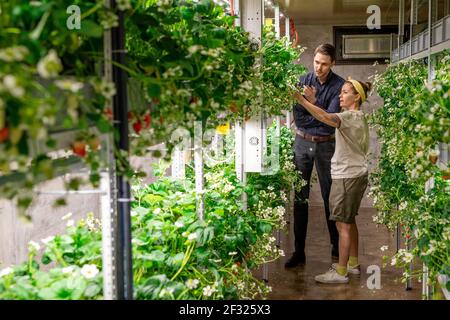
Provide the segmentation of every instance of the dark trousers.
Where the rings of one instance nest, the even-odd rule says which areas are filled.
[[[339,237],[335,222],[329,220],[330,215],[329,202],[329,198],[332,180],[330,171],[331,167],[331,159],[334,153],[335,147],[335,141],[319,142],[310,142],[296,135],[294,147],[296,168],[300,171],[303,179],[307,181],[307,185],[303,187],[301,191],[296,193],[294,205],[294,224],[295,246],[295,251],[294,255],[304,256],[305,244],[307,232],[308,216],[308,202],[310,190],[310,181],[314,163],[315,164],[325,208],[325,214],[330,237],[330,241],[333,246],[333,250],[338,250],[338,243]]]

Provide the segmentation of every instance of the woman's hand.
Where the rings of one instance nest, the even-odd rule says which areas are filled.
[[[299,103],[303,105],[306,100],[302,94],[298,91],[295,91],[292,95],[292,97],[298,101]]]

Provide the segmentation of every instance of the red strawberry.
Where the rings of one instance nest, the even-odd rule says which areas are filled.
[[[72,146],[72,150],[74,153],[75,154],[81,157],[85,157],[86,155],[86,146],[85,142],[81,141],[75,141]]]
[[[164,119],[161,115],[159,120],[160,124],[163,124],[164,120]]]
[[[436,154],[430,154],[429,157],[429,159],[432,164],[436,164],[438,160],[438,155]]]
[[[142,125],[140,121],[138,121],[134,123],[133,126],[134,131],[138,134],[139,134],[142,129]]]
[[[151,115],[149,114],[145,114],[143,119],[144,123],[144,128],[146,128],[146,129],[150,127],[151,121]]]
[[[105,115],[109,121],[112,121],[113,119],[113,112],[111,108],[106,108],[104,111]]]
[[[233,101],[231,104],[230,102],[229,110],[234,113],[236,113],[238,110],[236,105]]]
[[[129,121],[133,119],[135,115],[134,116],[134,112],[130,111],[128,113],[128,119]]]
[[[9,129],[6,127],[4,127],[4,128],[0,130],[0,143],[6,140],[9,136]]]
[[[189,103],[197,103],[198,101],[198,97],[193,96],[193,98],[192,96]]]

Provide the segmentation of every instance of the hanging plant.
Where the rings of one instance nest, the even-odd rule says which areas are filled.
[[[55,177],[57,172],[68,168],[55,162],[50,152],[66,147],[66,156],[73,155],[90,167],[89,181],[82,181],[78,178],[66,182],[66,187],[71,188],[78,188],[81,183],[88,182],[98,187],[100,177],[99,169],[106,164],[100,153],[103,147],[100,142],[100,134],[112,132],[113,128],[107,116],[102,113],[106,105],[110,105],[115,92],[114,85],[101,79],[100,64],[103,54],[103,30],[116,25],[116,15],[99,1],[22,1],[15,0],[0,3],[1,16],[0,21],[0,103],[0,171],[4,178],[0,183],[0,192],[3,198],[15,199],[22,212],[31,204],[34,188],[38,183]],[[69,16],[66,9],[73,4],[80,8],[81,18],[80,29],[69,30],[67,24]],[[53,134],[65,131],[72,142],[62,146]],[[123,157],[119,159],[124,165],[124,172],[131,172]],[[56,205],[65,203],[64,199],[57,199]],[[122,8],[128,7],[129,1],[122,2]]]
[[[255,53],[251,50],[248,34],[233,26],[234,17],[226,16],[221,7],[209,0],[197,1],[187,1],[171,0],[163,3],[156,1],[147,1],[136,9],[127,21],[127,45],[130,74],[136,80],[133,85],[137,88],[135,92],[140,92],[144,99],[140,99],[131,105],[137,120],[133,124],[135,152],[139,152],[147,146],[162,142],[169,142],[171,134],[175,129],[182,127],[192,131],[195,121],[203,121],[205,128],[211,128],[242,115],[248,98],[251,94],[251,88],[254,76]],[[150,119],[147,131],[142,125],[142,117],[149,113]]]
[[[405,266],[404,278],[420,275],[416,274],[411,275],[406,267],[412,261],[412,257],[417,256],[428,266],[432,282],[436,281],[438,273],[449,274],[449,242],[445,234],[450,225],[450,217],[447,208],[449,187],[448,183],[442,180],[443,173],[437,160],[439,153],[436,149],[440,144],[450,143],[450,106],[448,97],[450,93],[449,63],[450,56],[445,52],[437,60],[436,77],[430,84],[427,80],[427,68],[423,63],[416,61],[389,66],[383,74],[376,77],[377,91],[384,100],[384,106],[373,113],[371,120],[372,125],[376,128],[381,145],[381,152],[376,168],[371,174],[371,191],[378,214],[373,218],[376,222],[386,224],[391,230],[398,225],[402,225],[403,235],[412,244],[410,252],[403,250],[393,257],[392,265]],[[425,184],[432,177],[436,185],[426,192]]]

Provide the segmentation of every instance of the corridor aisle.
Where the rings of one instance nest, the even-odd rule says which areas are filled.
[[[309,214],[309,221],[306,248],[306,264],[292,269],[284,269],[285,259],[291,255],[294,240],[293,233],[293,221],[291,216],[290,230],[289,234],[281,233],[281,247],[287,256],[269,264],[269,284],[273,289],[268,299],[295,300],[368,300],[372,299],[381,300],[416,300],[421,299],[421,284],[414,280],[412,290],[406,292],[404,283],[400,283],[401,271],[390,266],[390,259],[385,269],[382,265],[382,255],[390,255],[396,250],[396,240],[393,233],[388,232],[384,226],[378,226],[371,220],[376,211],[372,208],[361,208],[357,220],[359,228],[360,240],[359,250],[360,254],[361,276],[350,275],[350,283],[337,285],[315,283],[314,276],[327,270],[331,264],[330,248],[323,210],[322,206],[311,206]],[[367,288],[367,280],[370,275],[366,273],[368,265],[378,265],[381,269],[381,290],[371,290]],[[383,253],[380,249],[384,244],[390,248]]]

